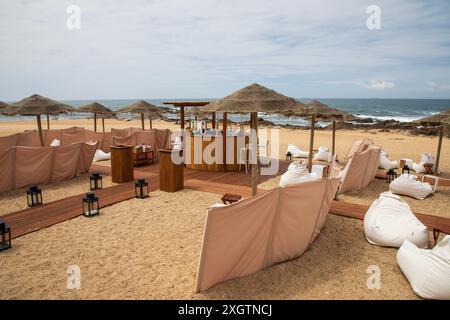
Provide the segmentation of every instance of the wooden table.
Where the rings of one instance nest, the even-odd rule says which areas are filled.
[[[134,166],[136,166],[145,165],[150,163],[154,163],[154,151],[152,150],[145,150],[147,151],[142,151],[135,153],[134,154]]]
[[[231,204],[239,201],[240,199],[241,201],[241,197],[240,195],[232,194],[226,193],[228,194],[223,195],[221,199],[223,203],[227,205],[227,204]]]

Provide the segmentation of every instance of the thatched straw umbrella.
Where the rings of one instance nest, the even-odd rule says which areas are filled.
[[[236,113],[240,114],[247,113],[251,113],[251,128],[257,131],[258,121],[257,112],[274,113],[279,113],[283,114],[290,110],[294,110],[304,107],[301,103],[292,98],[283,95],[258,84],[253,84],[239,90],[232,94],[211,103],[202,109],[204,112],[223,112],[223,128],[224,136],[226,137],[227,127],[227,113]],[[257,178],[256,165],[252,163],[252,194],[255,195],[257,191]],[[225,169],[226,167],[226,139],[224,139],[223,144],[224,151]]]
[[[152,129],[152,122],[151,120],[157,118],[162,118],[164,113],[165,113],[164,108],[159,107],[149,103],[143,100],[136,102],[120,109],[119,108],[118,112],[125,113],[132,113],[139,114],[141,115],[142,129],[145,130],[144,119],[144,115],[148,115],[149,119],[150,119],[150,129]]]
[[[75,112],[88,113],[93,113],[94,115],[94,130],[96,133],[97,129],[97,117],[98,113],[101,116],[102,120],[102,124],[103,132],[105,132],[105,125],[104,120],[106,115],[112,116],[115,114],[112,110],[101,104],[96,102],[94,102],[83,106],[81,106],[75,110]]]
[[[9,107],[9,105],[1,101],[0,102],[0,110],[4,109],[8,107]]]
[[[43,147],[44,143],[42,130],[41,115],[46,114],[48,119],[50,114],[55,115],[68,112],[73,111],[72,107],[63,103],[41,96],[37,94],[32,95],[32,96],[25,98],[20,101],[13,104],[6,108],[1,111],[3,114],[10,115],[36,115],[37,119],[37,123],[40,139],[41,144]]]
[[[449,110],[427,117],[420,119],[414,122],[421,124],[422,125],[440,126],[439,133],[439,137],[436,157],[436,161],[435,168],[436,174],[438,174],[439,164],[443,138],[444,132],[444,127],[449,127],[450,125],[450,108]]]
[[[319,120],[330,121],[332,122],[332,154],[335,155],[335,145],[336,123],[338,121],[343,121],[354,120],[356,117],[348,113],[332,108],[325,104],[317,100],[311,100],[306,103],[304,110],[294,110],[292,113],[293,115],[301,117],[311,117],[311,133],[310,138],[309,163],[309,167],[311,170],[312,162],[312,154],[313,150],[314,138],[315,121],[319,119]]]

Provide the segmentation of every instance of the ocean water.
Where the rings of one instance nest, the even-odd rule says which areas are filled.
[[[393,119],[398,121],[407,122],[431,115],[450,109],[450,99],[356,99],[300,98],[299,101],[305,102],[312,99],[317,99],[330,106],[350,113],[362,117],[369,117],[381,120]],[[302,126],[308,125],[308,120],[299,118],[285,117],[278,115],[266,115],[260,114],[260,117],[277,124],[288,124]],[[95,100],[114,110],[135,102],[137,99],[121,100]],[[150,103],[171,108],[162,104],[165,101],[209,101],[213,99],[145,99]],[[27,119],[35,119],[34,117],[18,116],[0,116],[0,121],[22,120]],[[92,102],[94,100],[68,100],[63,102],[76,107]],[[66,119],[74,119],[78,118],[89,117],[91,114],[79,114],[75,113],[67,115],[60,115],[59,118]],[[229,115],[229,119],[235,121],[248,121],[250,117],[246,115]],[[176,114],[171,114],[168,118],[176,118]],[[327,122],[319,122],[318,125],[327,125]],[[131,115],[124,115],[124,117],[131,117]]]

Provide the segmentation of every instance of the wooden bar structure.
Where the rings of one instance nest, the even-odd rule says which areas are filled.
[[[185,129],[185,107],[201,107],[206,105],[209,104],[209,101],[170,101],[168,102],[163,102],[164,105],[172,105],[180,108],[180,127],[182,130]]]
[[[133,146],[126,146],[122,145],[120,146],[111,146],[111,164],[112,178],[112,182],[117,183],[122,183],[134,180],[133,165]]]

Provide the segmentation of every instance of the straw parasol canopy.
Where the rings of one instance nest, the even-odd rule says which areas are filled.
[[[251,113],[251,125],[252,129],[257,130],[258,119],[257,112],[287,114],[294,110],[300,111],[304,109],[305,105],[292,98],[279,93],[258,84],[254,83],[239,90],[225,97],[211,103],[202,109],[202,111],[209,112],[223,112],[223,131],[226,132],[227,113],[239,113],[237,114],[247,113]],[[255,195],[257,187],[257,174],[255,164],[252,164],[252,194]],[[226,152],[226,139],[224,139],[224,149]],[[223,158],[226,159],[226,154]]]
[[[447,110],[442,112],[428,117],[425,117],[415,121],[416,122],[425,125],[439,125],[443,123],[450,123],[450,109]]]
[[[97,102],[93,102],[86,105],[81,106],[75,110],[76,112],[87,113],[93,113],[94,115],[94,130],[96,133],[97,129],[97,115],[100,114],[102,119],[102,124],[103,132],[105,132],[105,124],[104,122],[105,116],[113,116],[114,118],[114,112],[110,109],[103,105]]]
[[[8,107],[9,107],[9,105],[1,101],[0,102],[0,110],[4,109]]]
[[[118,110],[118,112],[125,113],[130,113],[141,114],[142,128],[145,131],[144,120],[144,115],[148,116],[150,120],[150,129],[152,129],[152,119],[158,118],[162,118],[165,112],[164,108],[159,107],[147,102],[143,100],[140,100]]]
[[[303,105],[302,103],[258,84],[254,83],[237,91],[234,93],[211,103],[202,109],[203,111],[210,112],[246,113],[262,112],[269,113],[285,113],[293,109]]]
[[[41,144],[43,146],[44,144],[42,130],[41,115],[46,113],[47,117],[47,124],[49,120],[49,115],[56,115],[73,111],[72,107],[66,104],[41,96],[37,94],[33,94],[35,95],[30,96],[10,105],[10,106],[2,110],[2,113],[8,115],[36,115]]]
[[[440,173],[438,172],[439,167],[440,157],[443,139],[444,131],[444,127],[450,126],[450,109],[445,111],[428,117],[425,117],[415,121],[415,122],[423,125],[440,126],[439,133],[439,137],[436,157],[436,161],[435,168],[436,174]]]

